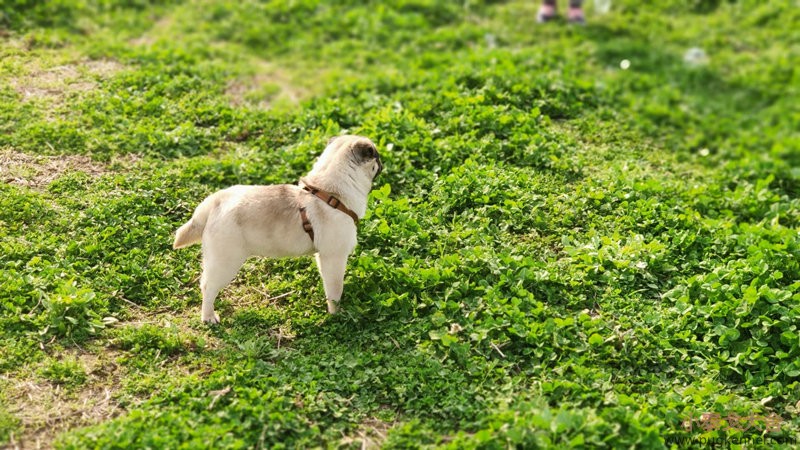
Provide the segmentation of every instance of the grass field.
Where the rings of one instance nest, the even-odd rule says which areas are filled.
[[[700,448],[711,442],[755,448],[795,447],[800,434],[800,54],[800,6],[796,1],[712,0],[615,1],[607,14],[598,14],[587,1],[588,26],[535,25],[536,1],[198,1],[0,0],[0,447],[115,448],[550,448]],[[374,139],[384,162],[348,268],[341,314],[329,317],[313,258],[250,261],[216,302],[223,323],[211,328],[199,322],[199,247],[173,252],[172,235],[207,194],[233,184],[293,183],[308,170],[329,137],[347,131]]]

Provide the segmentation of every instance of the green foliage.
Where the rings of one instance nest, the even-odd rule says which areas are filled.
[[[79,386],[87,381],[87,375],[85,370],[77,360],[73,359],[52,360],[39,370],[39,375],[51,382],[55,384],[71,387]]]
[[[105,14],[118,10],[142,10],[157,4],[172,3],[168,0],[126,0],[120,1],[98,0],[52,0],[48,1],[34,0],[3,0],[0,4],[0,25],[14,29],[22,29],[38,27],[45,27],[64,28],[71,31],[84,32],[81,21],[87,17],[97,14]]]
[[[5,409],[0,409],[0,442],[5,442],[9,441],[12,433],[17,431],[19,427],[19,420],[11,414],[4,410]]]
[[[45,311],[45,325],[39,334],[76,339],[84,339],[91,335],[94,335],[105,326],[102,315],[106,310],[106,306],[103,301],[98,299],[95,292],[87,288],[78,288],[73,280],[65,283],[58,287],[54,293],[42,299],[42,304]]]
[[[70,392],[112,389],[122,415],[97,423],[71,427],[53,441],[60,448],[246,448],[321,447],[456,448],[667,447],[671,438],[758,436],[757,431],[687,432],[681,424],[706,412],[745,416],[778,414],[783,420],[782,438],[798,435],[797,392],[800,385],[800,243],[800,142],[797,131],[799,10],[779,1],[615,1],[608,15],[596,15],[589,1],[587,27],[533,26],[536,2],[322,1],[77,1],[35,2],[20,0],[1,4],[0,161],[10,161],[0,192],[0,388],[0,445],[42,432],[11,413],[12,387],[33,377]],[[342,314],[329,317],[313,259],[252,260],[217,301],[223,325],[211,329],[199,324],[199,249],[171,250],[172,235],[206,194],[234,184],[293,183],[307,171],[331,134],[363,133],[377,142],[386,170],[377,181],[348,268]],[[113,359],[88,374],[75,351]],[[701,47],[709,58],[696,64],[683,59],[688,48]],[[33,162],[22,155],[56,156],[70,162],[60,168],[50,158]]]
[[[197,348],[198,344],[195,340],[185,338],[174,325],[160,326],[146,324],[139,327],[128,327],[115,330],[115,346],[121,349],[129,351],[135,354],[151,353],[167,357],[182,353],[191,348]]]

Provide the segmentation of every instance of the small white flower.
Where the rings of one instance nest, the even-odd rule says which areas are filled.
[[[611,0],[594,0],[594,11],[600,15],[605,14],[609,12],[611,8]]]
[[[497,47],[497,40],[495,35],[490,33],[486,33],[484,37],[486,44],[489,49],[492,49]]]
[[[704,65],[708,63],[708,57],[706,53],[703,49],[695,47],[691,47],[684,54],[683,58],[685,63],[690,66],[694,67]]]

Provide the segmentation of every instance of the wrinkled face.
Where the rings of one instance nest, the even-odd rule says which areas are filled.
[[[358,164],[367,169],[368,173],[370,173],[373,180],[382,172],[383,168],[376,146],[368,139],[363,138],[356,141],[351,145],[350,150],[357,164]]]
[[[344,135],[331,138],[329,141],[325,151],[314,168],[321,168],[333,163],[335,161],[343,162],[354,169],[364,171],[373,179],[382,172],[383,166],[376,147],[372,141],[365,137],[353,135]]]

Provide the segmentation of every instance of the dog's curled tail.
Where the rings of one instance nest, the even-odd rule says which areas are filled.
[[[214,200],[210,197],[202,202],[196,209],[191,219],[177,230],[173,246],[174,250],[192,245],[201,241],[204,229],[209,215],[214,206]]]

